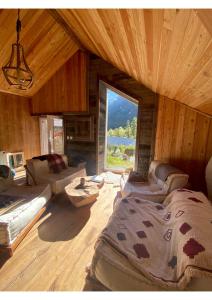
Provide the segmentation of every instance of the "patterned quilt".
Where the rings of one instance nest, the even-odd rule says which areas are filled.
[[[129,262],[142,274],[159,286],[175,288],[183,290],[188,284],[192,277],[212,276],[212,206],[208,199],[201,193],[183,189],[179,189],[170,194],[166,199],[163,204],[159,204],[146,200],[134,197],[130,197],[122,199],[115,209],[106,227],[103,231],[99,238],[105,241],[128,258]]]

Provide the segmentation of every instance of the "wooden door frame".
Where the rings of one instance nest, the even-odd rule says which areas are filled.
[[[140,122],[139,122],[141,111],[141,103],[140,99],[135,99],[137,98],[133,97],[120,89],[103,78],[102,77],[98,77],[98,101],[97,114],[98,112],[97,121],[97,152],[96,167],[99,173],[99,160],[98,156],[99,152],[99,126],[100,106],[100,93],[99,86],[100,82],[107,88],[111,90],[130,101],[138,105],[137,122],[136,142],[135,149],[135,161],[134,166],[135,170],[137,170],[138,164],[139,142],[138,133],[140,129]],[[104,156],[104,170],[107,171],[111,171],[111,170],[115,171],[117,170],[105,168],[105,155]],[[106,122],[105,129],[105,135],[106,137],[107,124],[107,120],[104,121]],[[106,115],[108,110],[107,107],[107,98],[106,101]],[[106,144],[105,142],[105,152],[106,154]]]

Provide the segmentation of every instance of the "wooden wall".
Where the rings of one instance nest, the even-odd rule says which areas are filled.
[[[87,170],[89,174],[95,174],[99,168],[98,165],[101,165],[102,152],[104,148],[104,143],[103,145],[104,138],[101,138],[98,128],[99,108],[99,80],[102,80],[106,82],[121,91],[138,100],[139,100],[141,108],[141,115],[140,119],[141,121],[139,135],[139,155],[138,168],[142,173],[146,177],[150,162],[154,155],[154,145],[156,125],[155,122],[155,116],[157,109],[157,98],[156,94],[129,76],[99,57],[91,54],[89,58],[89,113],[94,116],[95,142],[71,143],[66,151],[67,155],[80,157],[88,162]],[[99,139],[100,143],[97,143]]]
[[[32,101],[32,114],[52,114],[68,112],[85,112],[88,110],[87,95],[87,74],[88,69],[87,66],[88,60],[87,56],[84,52],[78,51],[71,57],[67,63],[63,65],[37,93],[33,96]]]
[[[3,150],[9,152],[24,151],[25,157],[27,159],[40,154],[40,143],[39,124],[38,117],[32,117],[30,114],[30,99],[18,96],[8,94],[0,93],[0,150]]]
[[[169,162],[182,169],[190,175],[190,181],[194,189],[206,191],[205,182],[205,168],[208,161],[212,154],[212,118],[202,114],[186,106],[168,98],[160,96],[159,101],[158,117],[156,138],[155,159],[161,159]]]

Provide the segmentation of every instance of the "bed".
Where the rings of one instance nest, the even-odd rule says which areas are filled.
[[[8,166],[4,165],[0,165],[0,255],[6,259],[12,256],[15,250],[19,244],[46,209],[48,202],[52,196],[51,189],[49,184],[44,184],[31,186],[27,185],[20,185],[16,183],[14,179],[14,175],[12,171]]]
[[[211,204],[203,194],[183,189],[179,189],[168,196],[163,204],[154,203],[148,200],[131,197],[116,200],[113,213],[106,227],[100,235],[95,247],[95,252],[88,275],[107,290],[118,291],[156,291],[177,290],[200,291],[212,291],[212,242],[211,237],[212,215],[212,209]],[[133,230],[129,226],[135,213],[131,213],[130,222],[125,222],[127,209],[126,207],[127,201],[130,206],[129,210],[136,210],[136,205],[141,205],[141,210],[137,212],[142,221],[145,216],[141,214],[145,209],[145,205],[152,216],[150,220],[155,227],[155,233],[152,227],[142,227],[148,235],[148,230],[152,230],[152,239],[147,243],[140,232],[140,237],[133,235]],[[150,254],[159,253],[153,257],[152,264],[147,255],[139,259],[135,254],[122,245],[127,241],[124,238],[123,233],[127,236],[128,232],[131,240],[136,238],[146,246]],[[199,241],[200,248],[195,254],[189,248],[190,253],[185,256],[187,241],[194,240]],[[177,255],[179,262],[174,259],[169,260],[173,255],[173,250]],[[165,239],[163,244],[159,242],[160,233]],[[165,284],[163,280],[166,276],[171,281]],[[173,229],[172,238],[170,238],[170,234],[169,227]],[[164,267],[164,262],[166,258],[169,266]],[[116,239],[118,229],[120,241]],[[173,216],[169,217],[169,210],[172,212]],[[181,278],[177,283],[175,277]],[[167,220],[161,221],[165,215]],[[182,211],[187,212],[182,215]],[[165,236],[164,232],[169,232]],[[135,231],[138,232],[135,226]]]

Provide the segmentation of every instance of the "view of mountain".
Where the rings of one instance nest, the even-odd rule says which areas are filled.
[[[112,91],[108,89],[107,89],[108,109],[108,130],[116,128],[122,126],[120,127],[125,127],[127,123],[128,120],[132,122],[133,117],[137,117],[138,107],[137,105],[123,97]]]

